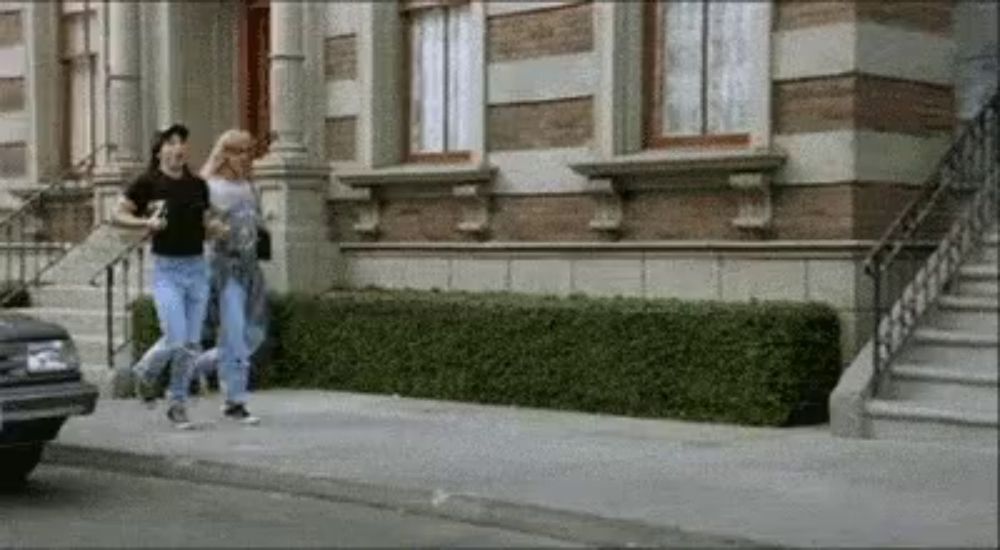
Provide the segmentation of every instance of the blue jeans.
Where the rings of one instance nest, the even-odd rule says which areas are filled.
[[[137,376],[147,382],[154,382],[168,362],[171,366],[170,383],[168,391],[169,399],[173,402],[183,403],[187,400],[194,360],[199,350],[203,325],[209,298],[209,275],[207,263],[203,256],[181,257],[154,256],[153,296],[163,338],[134,367]]]
[[[232,278],[226,282],[219,296],[219,316],[220,322],[218,338],[218,359],[220,380],[224,385],[226,401],[230,403],[246,404],[250,363],[251,345],[248,341],[246,312],[247,290],[236,280]]]

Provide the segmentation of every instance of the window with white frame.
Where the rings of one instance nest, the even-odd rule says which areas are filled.
[[[450,0],[430,1],[411,1],[403,4],[408,36],[407,68],[409,97],[408,105],[408,157],[412,160],[434,159],[455,160],[467,158],[473,146],[472,119],[477,99],[472,83],[473,74],[482,62],[479,50],[469,46],[475,23],[470,2]]]
[[[760,105],[761,83],[768,81],[756,74],[761,65],[753,58],[760,50],[760,40],[768,40],[767,35],[761,36],[761,17],[767,17],[768,3],[703,0],[671,0],[647,3],[647,81],[646,143],[648,147],[695,146],[702,145],[745,146],[749,144],[754,122],[754,110]]]

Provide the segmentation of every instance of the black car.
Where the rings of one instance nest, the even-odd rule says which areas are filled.
[[[39,461],[45,444],[55,438],[67,418],[74,415],[86,415],[94,410],[98,394],[94,386],[83,381],[76,347],[66,330],[58,325],[42,322],[26,316],[0,313],[0,486],[15,486],[23,483]]]

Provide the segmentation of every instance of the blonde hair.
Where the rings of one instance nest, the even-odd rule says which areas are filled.
[[[250,179],[250,169],[249,162],[243,166],[229,162],[232,153],[226,150],[242,146],[248,148],[252,147],[254,140],[250,133],[241,129],[231,129],[222,133],[216,141],[206,161],[200,171],[200,176],[205,179],[220,177],[220,172],[227,163],[236,174],[237,179]]]

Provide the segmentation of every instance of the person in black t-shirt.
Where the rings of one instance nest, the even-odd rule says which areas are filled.
[[[147,230],[151,234],[153,258],[153,296],[163,336],[163,345],[158,345],[133,367],[137,380],[140,397],[148,401],[155,399],[157,378],[167,364],[171,365],[167,418],[178,428],[185,429],[192,427],[187,415],[186,405],[194,360],[197,354],[209,296],[209,273],[204,251],[205,237],[225,234],[225,227],[211,218],[208,187],[205,181],[191,173],[186,166],[188,130],[182,125],[176,124],[155,135],[149,168],[129,186],[118,204],[112,220],[116,225]]]

